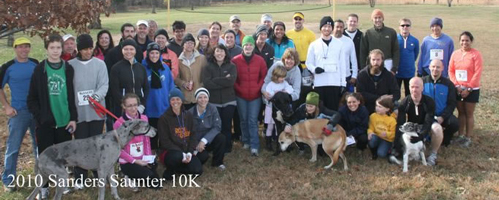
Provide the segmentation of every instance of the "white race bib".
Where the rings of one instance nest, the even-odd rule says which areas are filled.
[[[130,144],[130,155],[133,157],[139,157],[143,155],[144,154],[143,150],[144,152],[143,146],[143,142],[138,142],[140,143],[134,143]]]
[[[384,64],[385,68],[389,71],[391,71],[391,70],[393,66],[393,60],[391,59],[386,59],[385,61],[384,59]]]
[[[444,53],[443,49],[431,49],[430,52],[430,60],[436,59],[443,60],[444,54]]]
[[[325,60],[324,63],[324,71],[327,72],[332,72],[334,73],[338,71],[338,67],[337,63],[330,61]]]
[[[355,138],[351,135],[346,138],[347,140],[346,139],[347,145],[348,146],[352,145],[356,143]]]
[[[89,103],[88,98],[92,96],[91,95],[95,92],[92,90],[86,90],[84,91],[80,91],[77,93],[78,97],[78,106],[84,106],[89,105]]]
[[[456,74],[456,80],[459,81],[466,82],[468,81],[467,74],[467,70],[456,70],[455,76]]]

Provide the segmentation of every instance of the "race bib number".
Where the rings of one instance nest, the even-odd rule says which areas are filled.
[[[78,97],[78,106],[84,106],[89,105],[89,101],[88,100],[94,92],[93,90],[86,90],[84,91],[80,91],[77,93]]]
[[[338,65],[336,63],[332,62],[325,61],[324,66],[324,71],[327,72],[332,72],[334,73],[338,71]]]
[[[444,53],[443,49],[431,49],[430,52],[430,60],[436,59],[443,60]]]
[[[347,146],[349,146],[355,144],[356,142],[355,138],[351,135],[346,138]]]
[[[385,69],[386,68],[388,71],[392,71],[391,70],[393,66],[393,60],[391,59],[386,59],[384,62]]]
[[[467,74],[467,70],[456,70],[456,80],[459,81],[466,82],[468,81]]]
[[[140,143],[134,143],[130,144],[130,155],[133,157],[139,157],[143,155],[143,142],[138,142]]]

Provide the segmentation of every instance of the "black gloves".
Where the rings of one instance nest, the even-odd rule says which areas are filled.
[[[315,73],[318,74],[320,74],[324,72],[324,69],[319,67],[316,67],[315,69]]]
[[[411,137],[411,143],[416,143],[420,141],[423,141],[424,137],[420,135],[421,136],[416,137],[412,136],[414,137]]]

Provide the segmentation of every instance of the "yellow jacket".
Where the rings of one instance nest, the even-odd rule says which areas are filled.
[[[389,142],[393,142],[395,137],[396,127],[396,119],[391,116],[385,115],[380,115],[376,113],[374,113],[370,115],[369,122],[369,126],[367,131],[368,135],[369,133],[373,133],[377,135],[379,137]],[[386,132],[386,137],[383,137],[381,133]]]

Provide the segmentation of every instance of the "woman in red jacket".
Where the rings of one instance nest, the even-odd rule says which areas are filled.
[[[252,36],[245,36],[242,42],[243,53],[233,58],[232,61],[236,66],[237,70],[237,78],[234,87],[236,94],[237,108],[239,112],[242,134],[242,140],[245,149],[249,149],[251,146],[251,156],[258,156],[259,143],[258,130],[258,114],[260,110],[261,102],[261,94],[260,90],[264,82],[267,71],[266,63],[262,57],[253,53],[255,46],[255,42]]]
[[[461,48],[455,51],[452,55],[449,62],[449,77],[456,87],[458,103],[457,105],[459,124],[459,138],[455,141],[465,147],[468,147],[471,143],[471,137],[473,133],[474,123],[474,112],[476,104],[479,100],[480,88],[480,82],[482,70],[482,57],[479,51],[471,47],[474,37],[469,31],[464,31],[459,38]],[[466,133],[463,132],[466,127]]]

